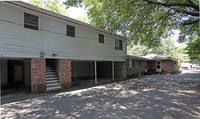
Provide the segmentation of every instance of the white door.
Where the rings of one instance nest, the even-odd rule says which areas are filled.
[[[156,61],[156,72],[161,72],[162,66],[161,61]]]

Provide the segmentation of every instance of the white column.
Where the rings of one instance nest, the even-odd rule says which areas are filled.
[[[75,64],[75,81],[77,77],[76,74],[76,61],[74,62]]]
[[[97,68],[96,59],[95,62],[95,84],[97,84]]]
[[[0,58],[0,80],[1,82],[0,83],[2,84],[2,78],[1,80],[2,75],[1,71],[2,73],[2,65],[1,67],[2,60]]]
[[[93,78],[92,75],[92,68],[93,70],[92,64],[93,62],[91,60],[91,80]]]
[[[112,61],[112,80],[114,80],[114,61]]]

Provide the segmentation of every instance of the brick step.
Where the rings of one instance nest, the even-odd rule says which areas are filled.
[[[59,80],[46,80],[46,84],[55,83],[59,83]]]
[[[46,67],[46,69],[56,69],[53,67]]]
[[[56,76],[56,72],[51,71],[53,72],[48,71],[47,73],[46,71],[46,75],[50,75],[55,74]]]
[[[49,83],[51,84],[46,84],[46,87],[58,86],[62,85],[59,83]]]
[[[58,78],[56,74],[46,74],[46,78],[51,78],[55,77]]]
[[[46,91],[54,90],[61,89],[61,86],[55,86],[53,87],[48,87],[47,86]]]
[[[56,77],[46,77],[46,80],[58,80],[58,79],[57,75]]]
[[[64,90],[64,88],[61,88],[57,89],[47,90],[45,91],[46,93],[50,92],[54,92]]]
[[[46,69],[46,72],[55,72],[55,69]]]

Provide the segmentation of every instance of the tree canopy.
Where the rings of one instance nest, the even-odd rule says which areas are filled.
[[[200,38],[197,36],[194,37],[194,38],[190,40],[190,42],[186,48],[187,52],[187,54],[189,54],[190,59],[196,62],[199,62],[200,64]]]
[[[65,5],[59,0],[28,0],[27,2],[38,7],[40,7],[47,10],[57,13],[64,15],[68,15],[68,12]]]
[[[148,54],[158,54],[167,56],[176,57],[176,53],[178,53],[178,49],[175,45],[175,42],[171,39],[164,39],[163,41],[162,39],[161,45],[157,47],[151,48],[150,48],[146,46],[139,45],[135,45],[133,44],[128,46],[127,48],[128,54],[132,54],[142,56],[144,56]],[[180,49],[179,52],[182,52],[183,50],[184,49]]]

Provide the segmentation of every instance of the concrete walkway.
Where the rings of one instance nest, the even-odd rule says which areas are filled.
[[[181,74],[167,75],[160,75],[142,76],[141,78],[133,79],[111,84],[104,85],[87,89],[69,92],[55,93],[51,95],[43,96],[37,98],[11,103],[5,104],[1,106],[1,117],[2,119],[6,118],[10,119],[15,118],[19,119],[24,118],[31,118],[38,119],[36,118],[60,119],[64,119],[68,118],[73,119],[77,118],[86,119],[100,118],[103,119],[134,119],[132,118],[141,119],[139,118],[146,119],[200,119],[200,96],[197,92],[197,83],[200,83],[200,71],[185,71]]]

